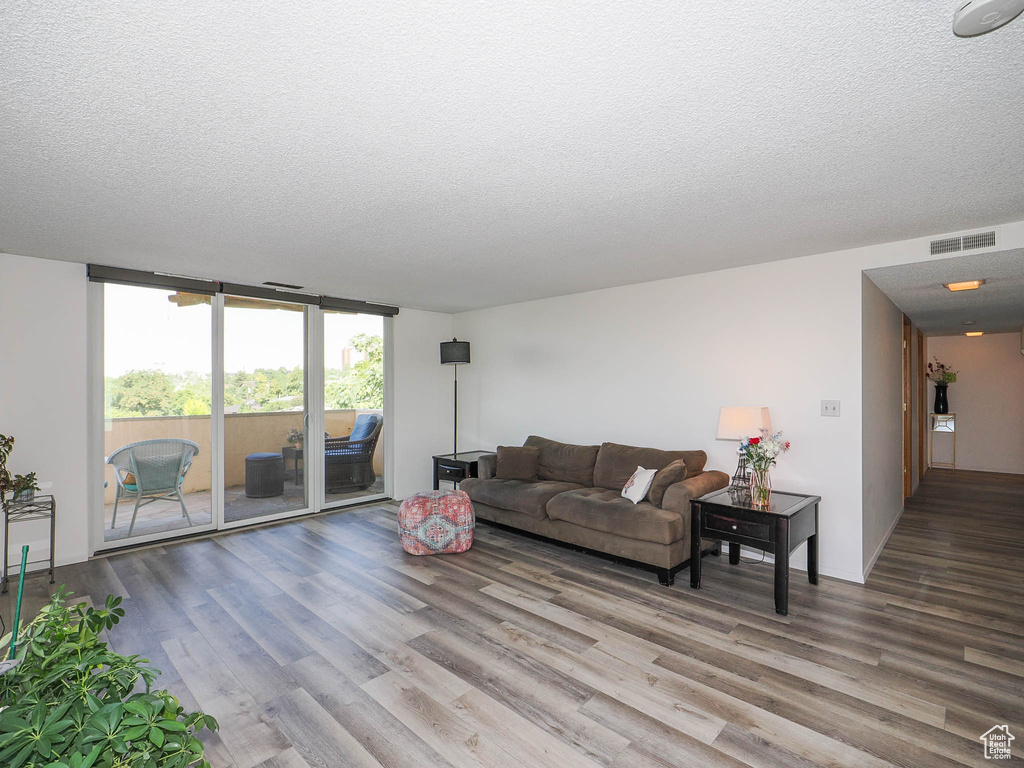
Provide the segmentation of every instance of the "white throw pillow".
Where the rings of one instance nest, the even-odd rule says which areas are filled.
[[[626,483],[622,490],[621,495],[636,504],[643,500],[646,496],[658,470],[646,469],[639,465],[638,468]]]

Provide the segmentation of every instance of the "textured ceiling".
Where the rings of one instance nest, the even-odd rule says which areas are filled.
[[[998,252],[963,256],[942,260],[869,270],[865,274],[927,335],[947,335],[963,333],[967,331],[998,332],[1019,331],[1024,325],[1024,248]],[[944,287],[948,283],[962,282],[981,278],[986,281],[978,290],[953,292]],[[974,321],[966,327],[964,321]]]
[[[276,279],[320,292],[448,311],[487,306],[1019,220],[1024,205],[1024,19],[976,40],[954,38],[950,19],[961,0],[893,0],[883,6],[843,0],[707,3],[664,1],[508,3],[495,0],[368,3],[302,0],[78,2],[7,0],[0,5],[0,251],[172,272],[253,283]]]

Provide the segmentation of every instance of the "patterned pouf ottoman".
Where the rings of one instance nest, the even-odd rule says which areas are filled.
[[[470,549],[474,539],[475,516],[471,501],[465,491],[428,491],[415,494],[405,499],[399,508],[398,521],[402,547],[408,554],[422,555],[460,553]]]

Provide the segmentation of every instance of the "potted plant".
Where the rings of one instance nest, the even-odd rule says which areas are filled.
[[[14,445],[14,438],[0,434],[0,504],[6,499],[8,491],[12,490],[12,479],[10,473],[7,469],[6,464]]]
[[[302,447],[304,440],[304,431],[294,427],[289,430],[287,438],[287,443],[298,448]]]
[[[136,766],[140,768],[210,768],[197,732],[204,728],[214,731],[219,727],[214,718],[201,712],[186,712],[168,691],[152,689],[159,672],[137,655],[125,656],[111,651],[98,635],[113,628],[125,614],[120,597],[109,596],[101,609],[84,604],[65,606],[69,594],[63,584],[46,607],[18,635],[14,657],[21,663],[0,677],[0,766],[47,766],[69,768],[97,768],[101,766]],[[11,635],[0,640],[6,657]]]
[[[933,410],[935,414],[947,414],[949,410],[947,394],[948,384],[957,382],[957,375],[958,371],[954,371],[951,367],[939,361],[937,357],[933,357],[934,363],[930,362],[927,367],[927,378],[935,384],[935,398]]]
[[[13,501],[20,502],[33,501],[35,492],[41,490],[37,482],[36,472],[31,472],[27,475],[15,475],[11,483],[11,489],[14,493]]]

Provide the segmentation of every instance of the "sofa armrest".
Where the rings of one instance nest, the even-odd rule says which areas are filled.
[[[496,473],[497,453],[482,454],[478,459],[478,477],[481,479],[490,479],[495,477]]]
[[[709,470],[672,485],[666,490],[661,508],[688,515],[690,510],[690,500],[727,487],[730,481],[729,475],[721,471]]]

